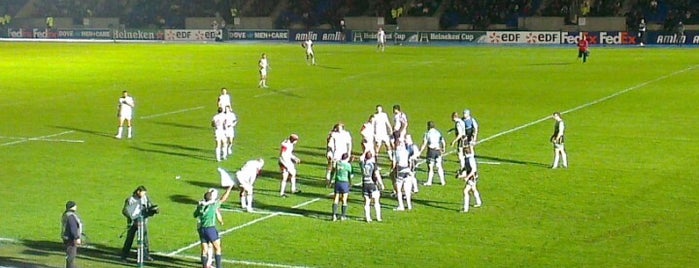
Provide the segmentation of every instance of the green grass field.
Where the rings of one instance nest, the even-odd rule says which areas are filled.
[[[80,267],[121,267],[118,257],[125,222],[120,213],[122,202],[137,186],[143,184],[163,212],[150,221],[151,249],[159,253],[148,267],[200,267],[198,247],[186,247],[198,241],[192,212],[205,189],[218,185],[217,165],[233,171],[251,158],[264,157],[267,163],[256,185],[255,207],[262,211],[291,212],[305,217],[224,212],[223,258],[229,261],[223,266],[398,267],[697,267],[699,233],[698,190],[699,129],[697,122],[699,55],[695,49],[643,48],[592,48],[592,58],[585,64],[575,61],[576,48],[518,47],[389,47],[385,53],[377,53],[373,46],[317,44],[318,66],[307,66],[299,44],[68,44],[0,43],[0,180],[1,212],[0,267],[61,267],[64,259],[59,237],[61,213],[67,200],[76,201],[85,225],[89,248],[80,249]],[[364,223],[360,191],[350,194],[350,221],[330,222],[331,201],[323,182],[325,137],[334,122],[345,121],[359,151],[359,128],[377,104],[400,104],[410,119],[410,133],[421,138],[428,120],[434,121],[450,143],[451,112],[470,108],[479,121],[481,142],[477,147],[484,207],[460,214],[463,183],[452,177],[458,165],[455,155],[446,156],[447,186],[422,187],[411,212],[393,212],[396,202],[384,192],[384,222]],[[220,87],[229,87],[239,121],[234,156],[221,164],[214,161],[213,132],[209,126]],[[280,142],[293,131],[301,137],[296,153],[303,161],[298,170],[303,193],[286,199],[278,198],[279,176],[276,160]],[[548,140],[554,127],[551,119],[536,123],[556,111],[565,111],[570,169],[551,170],[552,150]],[[117,100],[122,90],[129,90],[137,105],[133,140],[115,140]],[[257,89],[257,61],[262,51],[268,53],[272,69],[269,75],[270,89]],[[424,169],[417,174],[420,181],[427,179]],[[237,196],[229,204],[238,205]]]

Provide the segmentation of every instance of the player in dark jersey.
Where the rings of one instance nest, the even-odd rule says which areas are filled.
[[[371,151],[366,151],[362,157],[360,163],[362,171],[362,183],[363,195],[365,202],[364,210],[365,212],[365,218],[367,222],[372,222],[371,213],[371,206],[372,200],[375,211],[377,221],[382,221],[381,212],[381,208],[379,200],[380,196],[380,192],[377,185],[380,179],[380,175],[377,168],[375,158]]]

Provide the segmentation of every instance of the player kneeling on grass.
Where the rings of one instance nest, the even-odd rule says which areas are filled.
[[[382,221],[381,214],[381,209],[379,199],[381,195],[377,186],[377,182],[380,178],[380,175],[376,167],[376,163],[375,158],[371,151],[366,151],[362,157],[360,163],[362,170],[362,183],[363,195],[365,202],[364,210],[365,212],[365,218],[368,223],[372,221],[370,210],[371,210],[371,202],[373,202],[377,221]]]
[[[466,147],[466,165],[464,169],[460,171],[458,178],[464,179],[466,183],[463,190],[464,198],[464,203],[463,212],[468,212],[470,204],[470,194],[472,193],[475,199],[476,203],[474,207],[479,207],[482,205],[482,201],[479,192],[477,188],[478,175],[476,161],[475,156],[470,149],[470,147]]]
[[[216,226],[216,220],[222,225],[223,224],[223,220],[219,210],[220,205],[229,197],[232,186],[231,184],[219,201],[218,196],[218,191],[215,189],[209,189],[204,195],[204,199],[198,203],[197,207],[193,214],[194,217],[197,218],[198,224],[197,228],[201,244],[201,257],[202,267],[205,268],[209,267],[209,257],[211,254],[209,244],[211,244],[213,248],[213,253],[217,267],[221,267],[221,249],[220,238]]]
[[[349,153],[344,153],[341,158],[341,159],[336,165],[334,181],[335,186],[334,193],[334,202],[332,207],[333,217],[333,221],[337,221],[338,217],[338,213],[337,212],[339,203],[341,198],[342,202],[341,215],[340,220],[346,220],[347,204],[348,197],[350,186],[350,181],[352,174],[352,169],[349,158],[350,158]]]
[[[412,183],[414,174],[410,168],[409,152],[407,150],[404,143],[397,139],[396,138],[395,147],[395,157],[393,158],[392,167],[395,174],[395,189],[398,202],[398,207],[394,210],[400,211],[404,211],[407,205],[408,210],[412,210],[411,194],[412,196]],[[405,196],[405,204],[404,206],[403,196]]]
[[[300,159],[293,154],[294,147],[297,142],[299,138],[296,134],[291,134],[289,138],[285,140],[281,143],[281,147],[279,160],[279,164],[282,174],[282,178],[280,190],[280,197],[287,197],[285,193],[286,189],[286,185],[290,176],[291,184],[291,192],[294,193],[300,192],[296,186],[296,164],[300,163]]]

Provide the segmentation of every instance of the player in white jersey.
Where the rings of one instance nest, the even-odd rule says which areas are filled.
[[[368,121],[363,124],[360,133],[362,137],[362,151],[363,153],[371,151],[372,153],[375,149],[374,142],[374,134],[373,115],[371,115],[368,120]]]
[[[384,30],[380,27],[378,30],[377,35],[377,50],[380,50],[382,53],[385,49],[386,41],[386,35]]]
[[[227,141],[227,145],[226,150],[228,155],[232,155],[232,150],[233,144],[235,137],[235,128],[238,122],[237,115],[232,111],[231,106],[225,106],[224,113],[226,117],[225,134]]]
[[[471,147],[466,146],[466,157],[467,161],[466,166],[460,173],[458,177],[463,179],[466,181],[465,186],[463,190],[464,197],[464,201],[463,212],[468,212],[470,205],[470,194],[472,193],[475,199],[475,203],[474,207],[479,207],[483,204],[477,187],[478,176],[476,160]]]
[[[344,124],[340,123],[337,126],[337,131],[331,132],[329,142],[328,144],[330,149],[331,170],[326,172],[326,178],[329,182],[331,177],[330,176],[335,167],[336,163],[342,159],[342,154],[347,154],[351,156],[352,150],[352,141],[351,134],[344,129]]]
[[[281,144],[279,162],[279,166],[281,170],[282,176],[280,191],[280,197],[287,197],[286,193],[285,195],[287,182],[290,178],[291,184],[291,192],[294,193],[300,192],[296,186],[296,164],[300,163],[300,159],[292,153],[299,138],[297,134],[291,134],[288,139],[284,140]]]
[[[559,164],[559,160],[562,160],[562,166],[566,169],[568,165],[567,160],[567,156],[564,145],[564,137],[565,125],[561,116],[560,112],[556,112],[552,114],[552,118],[556,121],[553,134],[550,139],[554,146],[554,162],[552,166],[553,170],[554,169],[558,168]]]
[[[373,116],[374,139],[375,147],[375,157],[378,157],[382,145],[386,146],[389,158],[392,159],[393,153],[393,145],[391,141],[392,129],[388,115],[383,111],[383,107],[380,105],[376,105],[376,112]]]
[[[307,40],[302,43],[302,47],[305,48],[306,54],[306,60],[307,64],[316,65],[316,64],[313,47],[313,42],[309,37]]]
[[[428,186],[432,185],[433,175],[435,165],[437,168],[437,173],[440,179],[441,185],[445,185],[444,172],[442,165],[442,154],[444,153],[446,145],[444,139],[442,135],[435,127],[434,122],[430,121],[427,124],[428,131],[424,134],[423,142],[420,149],[420,152],[424,151],[427,147],[427,154],[426,158],[428,163],[428,178],[424,185]]]
[[[408,125],[408,121],[407,117],[405,113],[401,111],[401,106],[396,104],[393,107],[394,116],[393,135],[395,139],[397,139],[403,143],[407,132]]]
[[[392,166],[395,176],[395,189],[398,202],[398,207],[394,210],[401,211],[406,209],[411,210],[412,206],[411,196],[412,194],[412,183],[414,174],[411,170],[410,166],[409,153],[404,143],[396,139],[395,144],[395,156],[392,162]],[[405,196],[405,204],[404,206],[403,196]]]
[[[245,163],[243,167],[232,176],[222,168],[218,168],[221,177],[221,181],[232,181],[240,190],[240,198],[241,208],[249,212],[253,211],[252,205],[253,201],[253,193],[254,183],[257,177],[264,165],[264,160],[261,158],[258,159],[250,160]]]
[[[211,125],[214,129],[216,144],[215,152],[216,154],[216,160],[219,161],[226,160],[228,153],[226,149],[227,147],[227,139],[225,135],[226,121],[226,116],[222,108],[218,108],[218,114],[214,115],[212,120]]]
[[[217,100],[217,104],[219,108],[224,108],[228,106],[228,107],[232,107],[231,101],[231,97],[228,93],[226,88],[224,87],[225,88],[221,88],[221,93],[219,96]]]
[[[265,88],[267,88],[267,74],[270,68],[270,66],[267,57],[265,53],[262,53],[261,57],[258,63],[259,70],[260,74],[260,80],[258,84],[258,87]]]
[[[127,136],[129,139],[132,138],[132,121],[133,111],[135,107],[135,103],[133,98],[129,95],[127,91],[123,91],[122,95],[119,99],[118,108],[117,106],[118,112],[117,116],[119,119],[119,124],[117,133],[115,138],[120,139],[122,138],[124,123],[127,127]]]
[[[454,130],[456,134],[455,139],[451,142],[451,146],[457,146],[457,152],[461,169],[465,168],[465,155],[464,151],[466,146],[468,146],[467,138],[466,134],[465,123],[459,116],[458,112],[452,112],[452,119],[455,124]]]

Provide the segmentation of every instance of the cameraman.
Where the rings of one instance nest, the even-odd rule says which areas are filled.
[[[158,213],[158,206],[152,204],[146,194],[148,189],[141,185],[136,188],[131,196],[126,199],[121,213],[127,218],[127,236],[122,249],[121,256],[121,261],[126,262],[133,243],[133,241],[138,230],[138,221],[143,220],[143,230],[144,260],[149,261],[153,260],[149,254],[149,244],[147,222],[147,218]]]

